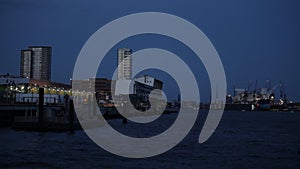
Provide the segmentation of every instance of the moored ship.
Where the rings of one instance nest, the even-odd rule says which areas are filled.
[[[258,110],[262,111],[275,110],[283,110],[288,109],[288,101],[286,93],[285,95],[284,83],[280,81],[279,85],[275,85],[271,87],[270,81],[267,80],[264,88],[257,88],[257,81],[255,82],[255,86],[253,90],[250,89],[251,85],[251,81],[249,84],[247,88],[234,88],[233,96],[227,94],[225,110],[242,110],[247,111]],[[279,86],[280,94],[278,98],[276,98],[276,94],[275,88],[276,90],[277,86]]]

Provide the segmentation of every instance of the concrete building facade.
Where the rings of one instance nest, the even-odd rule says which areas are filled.
[[[31,79],[42,80],[46,80],[50,81],[51,79],[51,66],[52,48],[48,46],[30,46],[25,50],[21,50],[21,56],[20,75],[23,77],[27,77]]]
[[[20,76],[24,77],[28,77],[29,78],[31,74],[31,65],[32,51],[27,49],[25,50],[21,50],[21,57],[20,72]]]
[[[131,49],[123,48],[119,48],[118,51],[118,70],[117,79],[124,79],[128,80],[132,78],[132,51]]]

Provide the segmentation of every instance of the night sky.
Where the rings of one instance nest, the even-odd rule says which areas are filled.
[[[76,59],[83,45],[93,33],[106,24],[113,20],[126,15],[141,12],[160,12],[169,13],[184,18],[199,27],[207,36],[216,48],[223,63],[227,79],[228,92],[232,94],[233,86],[247,88],[250,80],[254,89],[254,81],[258,79],[258,87],[265,87],[265,80],[270,80],[272,86],[278,84],[279,80],[284,81],[287,95],[290,100],[300,101],[300,81],[298,73],[300,72],[300,0],[251,0],[246,1],[234,0],[223,1],[211,0],[203,1],[195,0],[191,1],[171,0],[167,1],[155,0],[148,1],[126,0],[119,1],[113,0],[108,1],[56,0],[43,1],[37,0],[0,0],[0,47],[1,53],[0,74],[8,73],[19,76],[20,50],[32,45],[47,45],[52,46],[52,81],[69,83]],[[174,52],[189,64],[193,70],[200,87],[201,97],[206,101],[209,97],[209,84],[207,74],[201,63],[195,63],[193,53],[183,44],[173,39],[157,35],[143,35],[129,38],[115,45],[107,55],[105,62],[100,65],[98,77],[110,77],[116,65],[117,48],[122,47],[132,48],[134,52],[144,48],[153,47],[162,48]],[[170,77],[165,74],[151,72],[165,82],[166,90],[170,93],[176,89]],[[276,90],[279,96],[279,85]]]

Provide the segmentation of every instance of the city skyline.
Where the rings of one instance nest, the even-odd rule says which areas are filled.
[[[171,168],[241,168],[245,169],[260,168],[300,168],[300,137],[299,133],[300,109],[300,80],[297,75],[300,71],[300,0],[248,0],[244,1],[236,0],[225,1],[211,0],[153,0],[149,1],[123,0],[87,0],[0,0],[0,133],[1,137],[0,168]]]
[[[67,83],[72,76],[73,66],[80,51],[85,42],[94,32],[107,23],[122,16],[138,12],[155,11],[173,14],[188,20],[202,30],[212,42],[218,52],[223,63],[227,79],[228,93],[232,93],[233,86],[240,88],[246,88],[251,80],[253,90],[256,79],[259,87],[264,87],[267,79],[274,85],[284,81],[289,100],[300,101],[300,95],[297,91],[300,84],[300,80],[295,77],[295,73],[299,72],[300,54],[298,47],[300,37],[299,2],[294,0],[289,2],[277,0],[271,3],[258,1],[237,2],[191,1],[187,2],[173,1],[171,6],[169,2],[162,2],[156,1],[139,3],[110,1],[105,3],[96,1],[91,3],[76,1],[72,3],[66,2],[44,2],[30,1],[22,2],[14,1],[2,1],[0,20],[3,26],[0,34],[2,38],[1,43],[2,58],[0,73],[20,74],[18,68],[20,55],[19,50],[25,46],[32,45],[53,46],[53,65],[52,76],[54,81],[61,81]],[[198,77],[197,81],[201,89],[201,97],[209,98],[209,82],[203,65],[193,58],[193,53],[186,46],[169,38],[152,35],[132,37],[120,42],[107,53],[106,64],[100,64],[99,77],[110,77],[112,69],[117,65],[115,61],[116,50],[121,47],[128,47],[136,51],[148,47],[164,48],[177,54],[185,61],[189,63],[194,70],[194,74]],[[155,73],[164,81],[168,81],[172,78]],[[175,6],[181,6],[180,10]],[[174,88],[170,86],[170,92]],[[18,28],[21,23],[22,29]],[[41,23],[36,25],[37,21]]]

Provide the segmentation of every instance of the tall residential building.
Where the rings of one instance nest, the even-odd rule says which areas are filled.
[[[21,61],[20,72],[21,76],[26,77],[28,77],[32,79],[43,80],[51,80],[51,62],[52,48],[48,46],[30,46],[29,45],[28,50],[22,50],[21,53]]]
[[[24,77],[28,77],[29,78],[31,74],[31,65],[32,51],[27,49],[25,50],[21,50],[21,59],[20,72],[20,76]]]
[[[32,79],[45,80],[50,80],[51,78],[51,62],[52,48],[47,46],[28,46],[30,47],[27,47],[33,51],[32,59],[31,72],[31,77]]]
[[[118,50],[118,72],[117,79],[123,79],[130,80],[132,77],[132,58],[131,53],[132,55],[132,50],[130,49],[125,48],[121,48],[119,49]]]

